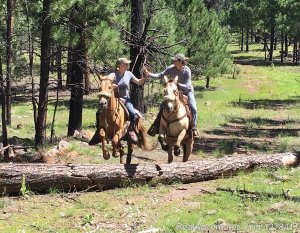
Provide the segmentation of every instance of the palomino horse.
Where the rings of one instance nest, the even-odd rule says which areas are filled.
[[[169,80],[165,75],[164,79],[166,84],[164,91],[164,102],[163,100],[164,108],[163,113],[161,118],[159,132],[159,136],[164,140],[165,140],[168,146],[167,153],[168,151],[168,163],[171,163],[173,160],[173,149],[176,156],[180,154],[180,146],[183,145],[183,162],[187,162],[193,147],[193,141],[191,129],[190,124],[190,120],[187,114],[187,110],[184,104],[180,99],[177,84],[178,77],[176,76],[174,80]]]
[[[127,130],[129,126],[129,119],[128,112],[126,108],[120,99],[116,98],[115,93],[115,77],[109,76],[99,76],[100,84],[100,93],[98,94],[99,100],[99,108],[100,116],[97,123],[97,130],[89,143],[90,145],[94,145],[101,142],[102,144],[103,157],[107,160],[111,157],[106,145],[108,141],[112,141],[112,148],[113,146],[112,156],[116,157],[120,156],[120,163],[123,163],[123,156],[125,153],[123,147],[121,143],[121,139],[127,138],[128,152],[126,162],[128,165],[131,161],[131,157],[133,150],[133,143],[128,134],[127,136]],[[152,149],[148,140],[146,136],[146,131],[143,125],[142,126],[141,118],[138,118],[136,123],[137,143],[139,147],[145,150],[150,150]]]

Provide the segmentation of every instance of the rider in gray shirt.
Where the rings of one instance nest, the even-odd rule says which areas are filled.
[[[172,59],[174,64],[166,68],[163,72],[154,74],[145,69],[145,74],[153,78],[161,78],[164,76],[170,76],[172,79],[178,76],[178,88],[184,95],[188,96],[188,99],[191,110],[193,117],[193,130],[194,138],[199,139],[199,134],[197,128],[197,109],[196,102],[194,94],[194,90],[191,81],[191,72],[190,68],[185,64],[188,58],[181,54],[176,54]],[[162,112],[161,108],[160,111],[156,119],[153,124],[150,128],[148,132],[149,135],[153,136],[158,133],[159,129],[159,125],[160,119]]]

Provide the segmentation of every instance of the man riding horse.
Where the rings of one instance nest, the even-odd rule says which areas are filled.
[[[181,54],[177,54],[171,58],[174,64],[166,68],[163,72],[154,74],[150,72],[144,67],[144,71],[147,76],[154,78],[161,78],[165,76],[170,76],[172,80],[178,75],[178,83],[177,81],[178,88],[182,93],[188,97],[188,102],[192,113],[193,123],[192,131],[193,131],[193,139],[199,139],[199,133],[197,129],[197,109],[196,102],[194,94],[194,90],[191,81],[191,72],[190,68],[186,65],[188,58]],[[154,122],[148,131],[149,136],[154,136],[159,133],[159,127],[160,121],[162,114],[162,104],[160,110]],[[158,139],[162,145],[162,149],[166,148],[166,145],[163,144],[162,140]]]

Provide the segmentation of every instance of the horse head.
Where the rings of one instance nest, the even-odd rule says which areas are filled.
[[[99,105],[100,109],[104,108],[108,108],[108,103],[110,99],[114,96],[114,90],[115,86],[114,82],[115,80],[115,76],[104,76],[98,75],[100,82],[100,91],[98,95],[99,99]]]
[[[177,104],[178,96],[178,89],[177,85],[178,77],[177,75],[174,79],[168,79],[165,75],[164,78],[165,84],[163,101],[164,105],[164,109],[169,113],[171,113],[177,109],[177,108],[178,102]]]

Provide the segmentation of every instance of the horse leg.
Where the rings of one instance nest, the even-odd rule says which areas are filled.
[[[116,158],[119,156],[120,156],[124,155],[123,146],[120,141],[119,141],[116,146],[115,145],[116,150],[114,150],[112,156]]]
[[[101,128],[99,134],[100,134],[100,138],[102,142],[102,145],[103,157],[106,161],[107,160],[111,157],[110,156],[109,152],[106,147],[106,143],[105,132],[103,128]]]
[[[187,129],[183,129],[178,136],[177,141],[175,145],[178,147],[180,147],[181,143],[185,136],[187,131],[185,130]]]
[[[128,142],[128,152],[126,160],[126,164],[130,164],[131,162],[132,155],[133,151],[133,144],[130,142]]]
[[[123,158],[124,154],[125,154],[123,145],[122,145],[120,141],[118,146],[119,150],[120,158],[120,163],[123,164]]]
[[[167,151],[168,153],[168,163],[172,163],[173,161],[173,146],[170,146],[170,144]]]
[[[168,151],[169,147],[167,143],[166,142],[165,136],[167,132],[167,129],[164,127],[163,126],[161,123],[160,126],[158,140],[160,142],[161,146],[164,151]]]
[[[193,140],[192,138],[188,138],[186,142],[184,144],[184,151],[183,162],[187,162],[192,151],[193,145]]]
[[[179,156],[180,154],[180,147],[176,145],[174,147],[174,154],[175,156]]]

